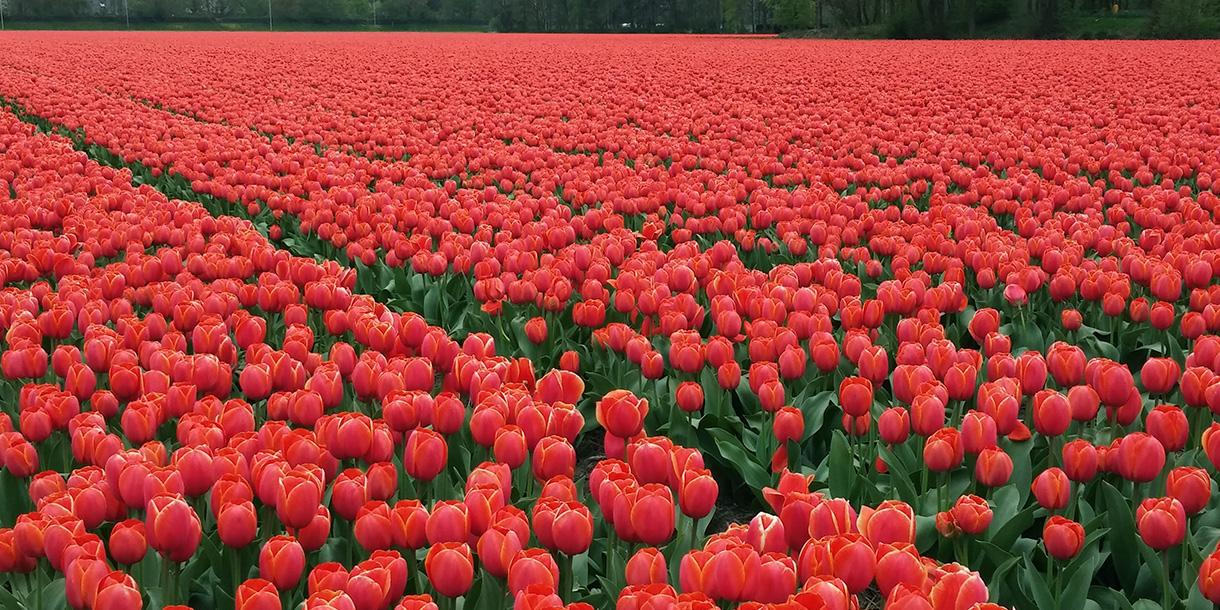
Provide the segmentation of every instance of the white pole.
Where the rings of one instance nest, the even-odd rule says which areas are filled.
[[[375,28],[377,25],[377,0],[371,0],[373,16],[373,24]]]
[[[129,0],[124,0],[124,8],[126,25],[127,29],[130,29],[129,3]]]
[[[273,31],[272,10],[271,0],[267,0],[268,15],[269,31]]]
[[[0,30],[5,29],[4,14],[4,10],[5,0],[0,0]]]

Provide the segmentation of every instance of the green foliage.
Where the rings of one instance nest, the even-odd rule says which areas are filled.
[[[188,5],[187,0],[128,0],[130,13],[132,17],[156,20],[162,21],[185,16]]]
[[[816,23],[816,7],[815,0],[768,0],[773,12],[773,23],[782,29],[788,30],[812,28]]]
[[[510,32],[718,32],[731,33],[801,31],[825,27],[821,34],[860,38],[883,37],[903,39],[946,38],[1203,38],[1220,36],[1220,0],[1123,0],[1121,13],[1111,14],[1109,0],[270,0],[275,29],[357,29],[374,26],[389,29],[487,29]],[[268,0],[109,0],[104,6],[92,0],[1,0],[13,27],[60,27],[70,22],[82,27],[96,20],[95,28],[131,19],[131,27],[182,29],[246,29],[266,26]]]
[[[1220,0],[1159,0],[1153,17],[1150,23],[1150,34],[1157,38],[1194,39],[1214,37],[1220,30]]]

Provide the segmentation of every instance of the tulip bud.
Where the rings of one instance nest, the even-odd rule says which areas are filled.
[[[681,483],[678,491],[679,499],[679,505],[684,515],[693,519],[700,519],[710,514],[718,496],[718,484],[709,471],[705,469],[684,471],[681,477]]]
[[[1088,441],[1084,439],[1076,439],[1063,446],[1062,453],[1063,470],[1072,481],[1079,482],[1088,482],[1095,476],[1098,469],[1098,456],[1097,449]]]
[[[294,588],[300,580],[305,566],[305,558],[304,551],[300,543],[292,536],[281,535],[270,538],[263,546],[259,555],[259,572],[261,577],[273,583],[278,590],[286,591]]]
[[[1056,515],[1050,517],[1044,525],[1043,536],[1044,545],[1048,553],[1056,559],[1063,561],[1073,558],[1079,553],[1083,546],[1085,539],[1085,530],[1080,524],[1060,516]]]
[[[882,412],[878,419],[877,429],[881,439],[888,444],[895,445],[903,443],[909,435],[910,425],[909,415],[906,409],[901,407],[892,407]]]
[[[915,519],[913,509],[907,503],[896,500],[888,500],[883,502],[874,509],[867,506],[862,506],[857,519],[857,527],[860,533],[875,547],[879,545],[900,543],[913,544],[915,539]]]
[[[145,527],[149,544],[165,558],[171,561],[184,562],[194,554],[202,538],[201,524],[197,514],[180,496],[161,495],[149,500],[147,508]]]
[[[531,465],[534,476],[540,481],[545,481],[559,475],[572,477],[574,473],[576,457],[574,448],[566,438],[559,436],[548,436],[541,439],[533,450]]]
[[[608,432],[620,438],[630,438],[642,431],[644,419],[648,411],[648,401],[635,396],[627,390],[613,390],[605,395],[596,405],[596,417],[599,424]]]
[[[369,501],[358,511],[354,526],[354,534],[358,543],[367,552],[389,549],[394,545],[394,535],[390,507],[383,501]]]
[[[1115,455],[1111,454],[1112,466],[1120,475],[1129,480],[1141,483],[1145,483],[1154,480],[1164,468],[1166,461],[1166,451],[1164,446],[1151,435],[1140,432],[1135,432],[1123,437]]]
[[[1185,446],[1189,436],[1189,424],[1186,416],[1182,409],[1172,405],[1159,405],[1147,414],[1145,425],[1145,430],[1161,443],[1167,452],[1181,451]]]
[[[532,585],[541,585],[550,591],[555,591],[559,581],[559,568],[552,556],[544,549],[531,548],[520,551],[513,559],[509,567],[508,586],[510,593],[514,596]]]
[[[693,413],[702,409],[704,404],[704,392],[702,387],[698,382],[690,381],[685,381],[680,384],[675,391],[675,402],[682,411],[688,413]]]
[[[238,586],[235,595],[235,610],[278,610],[281,606],[280,596],[274,584],[266,580],[260,579],[248,579]]]
[[[993,512],[985,499],[972,495],[966,495],[958,498],[953,507],[949,511],[956,526],[968,535],[979,535],[987,530],[993,518]]]
[[[1207,557],[1200,563],[1198,578],[1198,587],[1203,596],[1214,604],[1220,604],[1220,549]]]
[[[99,610],[141,610],[143,601],[140,590],[131,576],[122,571],[112,571],[98,582],[92,608]],[[247,610],[247,608],[239,605],[237,610]]]
[[[783,522],[776,516],[766,513],[758,513],[749,523],[744,541],[760,553],[779,552],[784,552],[788,551],[788,546]]]
[[[143,559],[147,552],[147,543],[145,535],[145,527],[143,522],[133,519],[129,519],[115,525],[111,532],[109,540],[109,549],[111,555],[118,564],[131,565],[137,563]]]
[[[932,472],[946,472],[960,465],[964,458],[964,453],[959,432],[956,428],[946,427],[937,431],[926,439],[924,451],[924,463]]]
[[[1031,485],[1031,489],[1040,506],[1052,511],[1060,510],[1066,507],[1070,499],[1071,489],[1070,481],[1064,471],[1056,467],[1052,467],[1038,474]]]
[[[876,558],[871,546],[858,534],[847,533],[839,535],[809,540],[801,551],[797,564],[801,578],[806,581],[813,576],[830,576],[842,580],[850,592],[857,593],[864,590],[873,582],[876,566]]]
[[[1007,483],[1012,474],[1014,465],[1011,458],[1000,447],[988,447],[979,453],[975,468],[975,479],[980,483],[988,487],[1000,487]]]
[[[524,329],[526,335],[529,341],[537,345],[541,344],[546,341],[548,332],[546,319],[540,317],[533,317],[526,322]]]
[[[453,598],[464,595],[471,587],[474,573],[473,560],[469,547],[465,543],[448,542],[432,545],[425,559],[425,571],[431,584],[440,594]]]
[[[1186,513],[1183,506],[1176,498],[1166,497],[1164,498],[1147,498],[1138,507],[1135,516],[1137,529],[1145,544],[1157,551],[1163,551],[1182,542],[1186,533]]]
[[[425,428],[417,428],[410,433],[404,450],[403,467],[410,476],[419,481],[432,481],[447,466],[448,456],[448,446],[443,436],[433,430]]]
[[[666,584],[668,580],[668,569],[665,561],[659,550],[654,547],[646,547],[636,552],[628,561],[626,565],[626,580],[628,585],[635,586],[642,586],[654,584]]]
[[[1206,507],[1211,497],[1211,478],[1203,468],[1183,466],[1170,471],[1166,480],[1166,491],[1167,495],[1176,499],[1181,503],[1187,515],[1195,515]]]
[[[903,585],[921,588],[928,578],[927,568],[914,545],[909,543],[883,544],[877,544],[876,557],[876,583],[878,588],[883,594],[888,596],[890,592]]]

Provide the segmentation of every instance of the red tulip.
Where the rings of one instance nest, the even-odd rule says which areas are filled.
[[[112,558],[119,564],[130,565],[137,563],[143,559],[147,552],[147,541],[145,535],[145,527],[143,522],[133,519],[129,519],[115,525],[110,534],[108,547]]]
[[[1176,498],[1167,497],[1165,498],[1147,498],[1137,508],[1135,518],[1138,532],[1145,544],[1157,551],[1163,551],[1182,542],[1186,534],[1186,513],[1183,506]]]
[[[436,478],[448,463],[448,447],[444,437],[435,431],[424,428],[417,428],[408,435],[403,458],[403,466],[406,472],[414,479],[427,482]]]
[[[1083,547],[1085,539],[1085,530],[1080,524],[1060,516],[1056,515],[1050,517],[1045,523],[1043,533],[1043,539],[1047,552],[1053,557],[1059,560],[1064,561],[1075,557]]]
[[[514,529],[505,525],[491,525],[480,537],[477,544],[477,552],[483,568],[494,577],[503,579],[507,577],[509,566],[516,555],[528,540],[523,540]]]
[[[871,584],[875,571],[875,555],[868,543],[858,534],[845,533],[839,535],[810,540],[801,551],[798,563],[801,578],[805,580],[812,576],[831,576],[841,579],[852,593],[859,593]]]
[[[1182,505],[1187,515],[1194,515],[1203,510],[1209,502],[1211,497],[1211,478],[1203,468],[1182,466],[1169,471],[1166,481],[1166,491],[1167,495],[1178,500]]]
[[[639,542],[650,545],[657,546],[664,544],[672,537],[675,528],[673,496],[668,487],[658,484],[647,484],[640,487],[628,496],[626,504],[626,516]],[[617,523],[619,517],[616,510],[615,520]]]
[[[678,490],[678,500],[681,511],[686,516],[693,519],[700,519],[709,515],[718,497],[718,484],[709,471],[705,469],[699,470],[687,470],[682,473]]]
[[[869,413],[873,400],[873,389],[872,384],[869,380],[862,377],[847,377],[839,385],[839,405],[844,412],[854,417],[859,417]]]
[[[634,396],[631,392],[624,390],[613,390],[605,395],[596,405],[596,415],[598,423],[610,433],[620,438],[630,438],[642,431],[644,418],[648,411],[648,401]]]
[[[369,501],[358,512],[354,525],[353,532],[357,541],[366,552],[389,549],[394,545],[394,535],[390,507],[384,501]]]
[[[913,510],[907,503],[896,500],[887,500],[878,505],[875,509],[862,505],[857,521],[859,531],[874,548],[882,544],[913,543],[915,538],[915,519]]]
[[[243,582],[237,589],[235,595],[235,610],[275,610],[281,607],[280,597],[275,585],[264,579],[250,579]]]
[[[533,317],[527,321],[524,327],[524,331],[529,341],[537,345],[541,344],[546,341],[548,333],[547,324],[546,320],[541,317]]]
[[[447,542],[432,545],[429,550],[425,559],[425,571],[432,586],[442,595],[449,597],[458,597],[464,595],[470,588],[473,581],[473,558],[466,543]]]
[[[1052,467],[1038,474],[1031,485],[1031,489],[1040,506],[1052,511],[1064,509],[1069,502],[1071,491],[1071,482],[1062,469]]]
[[[278,518],[287,528],[302,528],[309,524],[317,512],[322,500],[323,482],[318,476],[320,473],[307,468],[298,467],[290,470],[279,479],[279,485],[276,491],[275,507]]]
[[[278,590],[283,591],[293,589],[301,579],[305,565],[305,557],[303,548],[297,540],[291,536],[280,535],[270,538],[261,548],[259,556],[259,571],[261,577],[273,583]]]
[[[1126,479],[1140,483],[1144,483],[1154,480],[1163,469],[1166,462],[1166,452],[1164,446],[1151,435],[1140,432],[1136,432],[1123,437],[1117,451],[1117,455],[1111,455],[1111,465],[1115,470]]]
[[[1189,436],[1189,423],[1185,414],[1180,408],[1172,405],[1158,405],[1148,413],[1145,422],[1145,430],[1164,446],[1166,452],[1180,451],[1185,447]]]
[[[1199,569],[1198,582],[1198,587],[1203,596],[1214,604],[1220,604],[1220,551],[1215,551],[1201,562]]]
[[[441,543],[467,541],[470,535],[469,516],[466,505],[460,501],[442,501],[436,503],[428,516],[425,526],[426,535],[429,544],[434,546]]]
[[[936,610],[968,610],[987,601],[989,593],[985,584],[977,572],[962,571],[949,572],[940,577],[931,588],[928,597],[932,607]]]
[[[924,454],[925,465],[934,472],[944,472],[957,467],[964,458],[964,450],[962,446],[960,434],[956,428],[945,427],[930,435],[925,443]]]
[[[139,588],[131,576],[122,571],[112,571],[98,582],[96,592],[92,606],[96,610],[141,610],[143,602]],[[237,610],[251,610],[255,606],[243,606],[239,604]]]
[[[976,496],[966,495],[958,498],[954,505],[949,512],[958,528],[970,535],[978,535],[986,531],[990,525],[993,517],[993,512],[985,499]]]
[[[1044,436],[1055,437],[1064,434],[1072,422],[1070,404],[1068,398],[1061,394],[1052,390],[1040,390],[1034,395],[1033,404],[1034,426],[1038,433]]]
[[[546,590],[554,591],[559,584],[559,568],[552,556],[544,549],[527,549],[519,552],[513,559],[509,566],[508,583],[509,592],[514,596],[528,587],[534,585],[542,585]]]
[[[979,453],[975,466],[975,479],[980,483],[988,487],[1000,487],[1007,483],[1012,474],[1013,468],[1012,459],[1000,447],[988,447]]]
[[[1146,360],[1141,369],[1140,376],[1141,383],[1150,394],[1157,395],[1168,393],[1176,386],[1181,375],[1181,366],[1171,358],[1151,358]]]
[[[531,465],[535,478],[540,481],[545,481],[560,475],[572,477],[574,473],[576,457],[574,448],[566,438],[559,436],[548,436],[541,439],[535,447],[532,454]]]
[[[686,381],[679,384],[675,392],[675,401],[678,407],[683,411],[689,413],[697,412],[703,408],[704,402],[704,391],[702,387],[699,383],[691,381]]]
[[[1072,481],[1081,482],[1088,482],[1095,476],[1098,469],[1098,454],[1096,448],[1088,441],[1084,439],[1077,439],[1067,443],[1062,450],[1063,470]]]
[[[897,586],[904,585],[921,588],[927,579],[927,568],[915,547],[911,543],[883,544],[876,545],[876,583],[878,588],[883,594],[888,596]]]
[[[664,558],[656,547],[646,547],[636,552],[628,561],[626,565],[626,582],[632,586],[642,586],[654,584],[666,584],[668,580],[668,570]]]
[[[170,561],[183,562],[190,558],[195,552],[202,538],[201,524],[198,516],[180,496],[162,495],[151,499],[148,504],[145,525],[149,545]]]

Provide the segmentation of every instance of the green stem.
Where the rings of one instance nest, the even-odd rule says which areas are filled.
[[[162,591],[164,597],[163,602],[168,605],[173,601],[172,590],[172,584],[170,574],[170,561],[164,555],[161,559],[161,575],[160,580]]]
[[[230,568],[230,572],[232,580],[233,592],[238,588],[242,582],[242,579],[240,569],[240,558],[237,554],[238,550],[234,550],[232,554],[229,558]]]
[[[699,518],[688,518],[687,521],[688,525],[687,530],[686,546],[681,550],[688,551],[695,548]]]
[[[423,592],[423,587],[419,584],[418,567],[418,560],[415,550],[409,550],[404,553],[407,564],[407,594],[419,592]]]
[[[1165,609],[1171,608],[1171,600],[1173,599],[1172,590],[1172,586],[1170,578],[1169,555],[1168,550],[1161,552],[1162,558],[1162,587],[1163,591],[1162,602],[1162,608]]]
[[[35,580],[34,592],[35,608],[37,610],[42,610],[43,606],[42,600],[43,584],[41,560],[40,560],[35,572],[37,576]]]
[[[564,553],[559,553],[559,588],[558,592],[560,596],[565,603],[569,603],[573,601],[575,594],[573,584],[574,580],[573,576],[573,557]]]

